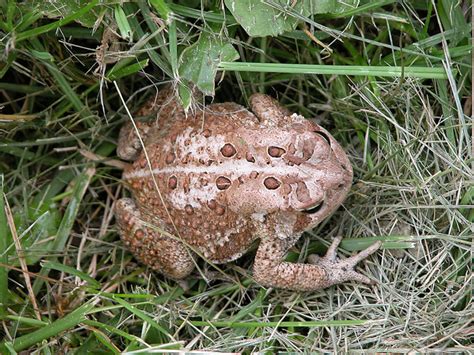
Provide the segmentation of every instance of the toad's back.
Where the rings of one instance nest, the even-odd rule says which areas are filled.
[[[152,124],[146,133],[145,147],[131,167],[124,172],[124,178],[131,188],[141,212],[151,219],[165,221],[171,233],[175,233],[202,252],[204,256],[216,262],[225,262],[239,257],[258,236],[256,230],[269,229],[273,232],[283,224],[286,233],[301,233],[314,220],[306,213],[299,212],[320,206],[325,196],[325,188],[331,195],[333,191],[344,194],[351,182],[350,164],[344,170],[331,149],[330,135],[318,126],[295,114],[291,115],[283,110],[261,122],[250,111],[234,103],[213,104],[193,115],[184,116],[184,112],[173,100],[160,106],[158,124]],[[339,199],[337,195],[335,200],[325,205],[326,209]],[[283,114],[286,120],[272,119]],[[148,111],[155,110],[152,104]],[[328,182],[336,185],[329,187]]]
[[[138,130],[146,143],[141,142],[130,125],[122,127],[117,151],[121,158],[135,161],[123,173],[134,198],[122,198],[116,204],[116,217],[124,242],[141,261],[166,275],[178,279],[187,276],[194,267],[192,250],[214,262],[226,262],[240,257],[257,237],[261,239],[254,265],[254,278],[263,284],[273,286],[302,290],[314,289],[351,279],[369,282],[367,278],[351,270],[357,262],[377,249],[377,244],[347,262],[337,262],[333,252],[319,265],[293,264],[282,261],[286,252],[298,239],[303,231],[312,228],[329,215],[342,203],[351,185],[352,171],[348,158],[340,146],[326,130],[301,116],[289,112],[268,96],[257,94],[251,96],[250,101],[253,113],[234,103],[215,104],[186,117],[183,110],[169,94],[161,91],[156,100],[145,107],[138,115],[157,113],[157,121],[148,123],[138,123]]]

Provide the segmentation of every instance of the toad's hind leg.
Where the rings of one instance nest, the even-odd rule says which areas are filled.
[[[156,225],[157,228],[151,228],[142,218],[139,210],[133,200],[128,198],[123,198],[116,202],[115,215],[117,220],[118,228],[124,243],[140,261],[168,277],[175,279],[181,279],[189,275],[194,268],[194,261],[190,252],[183,243],[169,236],[162,234],[157,230],[164,230],[164,224]]]
[[[353,280],[369,284],[372,283],[370,279],[363,275],[356,272],[353,269],[357,263],[376,251],[380,247],[381,243],[377,242],[365,250],[354,256],[343,260],[337,260],[336,255],[337,246],[341,239],[337,237],[330,247],[325,257],[317,259],[316,257],[310,255],[310,260],[311,264],[299,264],[284,262],[282,260],[287,250],[284,240],[277,238],[267,238],[262,240],[257,252],[254,265],[254,277],[256,281],[265,286],[282,288],[299,291],[310,291],[324,288],[347,281]]]

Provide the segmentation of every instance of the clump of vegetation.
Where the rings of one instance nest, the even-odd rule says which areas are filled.
[[[269,351],[460,351],[471,349],[473,318],[471,256],[474,215],[473,159],[472,155],[471,10],[469,1],[328,0],[324,1],[250,0],[123,1],[99,0],[16,1],[0,0],[0,284],[1,354],[21,351],[115,353],[138,350]],[[221,267],[227,277],[208,281],[197,274],[184,286],[154,273],[137,263],[121,244],[113,220],[113,204],[122,193],[120,164],[115,158],[118,129],[141,104],[163,84],[172,85],[186,108],[193,109],[191,90],[198,88],[209,101],[235,101],[244,105],[252,92],[270,93],[291,110],[319,120],[346,149],[354,166],[355,180],[350,196],[336,214],[300,240],[287,259],[302,260],[311,252],[323,252],[330,239],[339,234],[346,236],[339,253],[343,255],[363,248],[380,239],[384,248],[358,269],[380,282],[374,287],[350,283],[308,294],[263,288],[252,281],[250,270],[252,255]]]

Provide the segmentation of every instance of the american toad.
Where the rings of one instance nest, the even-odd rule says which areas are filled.
[[[353,270],[356,264],[379,248],[380,242],[354,256],[343,260],[336,259],[336,249],[341,238],[336,238],[325,257],[309,256],[309,264],[283,262],[284,255],[296,242],[304,231],[311,229],[336,210],[346,197],[352,183],[352,167],[342,148],[325,129],[297,114],[292,114],[269,96],[255,93],[250,99],[252,112],[235,103],[212,104],[187,116],[170,91],[162,89],[157,96],[138,112],[137,116],[156,115],[156,121],[125,124],[121,131],[117,152],[122,159],[134,161],[124,170],[123,177],[134,198],[121,198],[116,205],[116,214],[119,230],[125,244],[139,260],[172,279],[181,279],[190,274],[195,267],[194,258],[196,254],[214,263],[225,263],[241,257],[256,239],[261,239],[254,262],[253,276],[261,285],[296,290],[313,290],[350,280],[370,283],[369,279]]]

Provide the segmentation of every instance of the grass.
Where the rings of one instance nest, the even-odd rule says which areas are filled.
[[[191,350],[239,352],[289,351],[344,352],[473,351],[472,256],[474,205],[472,141],[471,4],[466,1],[362,1],[360,5],[324,13],[303,13],[283,2],[265,2],[279,14],[277,25],[292,27],[275,37],[249,37],[235,15],[218,1],[173,3],[160,0],[129,2],[81,2],[61,0],[62,7],[39,1],[20,3],[4,0],[0,4],[0,286],[1,353],[33,352],[104,353]],[[349,283],[314,292],[300,293],[260,287],[251,278],[252,253],[233,263],[218,266],[224,273],[209,279],[197,272],[184,284],[168,280],[138,263],[121,245],[113,217],[114,203],[123,193],[115,150],[119,128],[161,84],[175,84],[185,105],[193,105],[188,81],[214,96],[214,102],[233,101],[246,105],[252,92],[267,92],[291,110],[316,119],[332,133],[350,156],[355,175],[352,191],[336,214],[302,237],[287,259],[302,262],[309,253],[323,253],[332,237],[342,233],[345,237],[338,254],[343,257],[382,239],[384,248],[359,266],[360,271],[379,282],[373,287]],[[215,270],[200,259],[199,266],[204,271]]]

